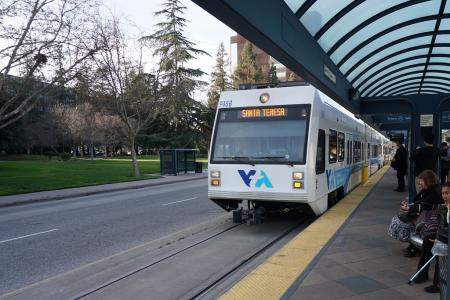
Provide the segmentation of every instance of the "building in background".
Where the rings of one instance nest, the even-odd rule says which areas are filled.
[[[277,72],[277,76],[280,81],[288,81],[289,78],[292,71],[287,68],[275,59],[259,48],[253,44],[253,51],[256,56],[256,63],[259,68],[261,68],[263,75],[267,75],[272,63],[275,65]],[[231,65],[231,73],[233,73],[241,57],[242,52],[245,44],[248,40],[239,34],[230,38],[230,43],[231,51],[230,49]],[[295,75],[295,80],[302,80],[301,76]]]

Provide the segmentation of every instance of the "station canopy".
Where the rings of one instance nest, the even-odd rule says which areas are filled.
[[[288,6],[311,35],[328,55],[353,87],[359,91],[362,97],[370,98],[375,97],[422,94],[450,93],[450,1],[442,0],[290,0],[284,0]]]

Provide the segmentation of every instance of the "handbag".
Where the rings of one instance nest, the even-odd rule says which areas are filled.
[[[388,235],[394,238],[403,242],[407,242],[409,239],[411,231],[414,227],[412,224],[408,223],[402,222],[396,214],[392,219],[388,230]]]
[[[418,218],[424,221],[420,224],[416,224],[416,231],[423,239],[430,236],[435,236],[437,232],[439,224],[439,210],[437,209],[433,206],[432,210],[424,210]]]

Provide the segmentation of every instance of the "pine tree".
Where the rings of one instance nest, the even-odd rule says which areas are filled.
[[[214,67],[214,71],[211,74],[211,84],[210,88],[208,92],[208,107],[215,110],[216,109],[220,94],[224,89],[230,88],[230,82],[229,77],[226,70],[228,65],[229,65],[229,61],[228,56],[223,43],[220,43],[216,56],[216,62]]]
[[[279,81],[277,75],[277,71],[275,66],[274,63],[271,63],[271,66],[268,71],[267,80],[271,85],[275,85],[278,84]]]
[[[261,69],[257,67],[256,60],[256,56],[253,52],[253,45],[247,41],[244,46],[241,56],[241,58],[236,68],[234,75],[234,86],[237,87],[241,84],[246,83],[257,83],[261,82],[262,78],[262,73]]]
[[[291,72],[288,78],[288,81],[296,81],[296,77],[295,73]]]
[[[184,31],[187,21],[183,16],[186,7],[182,5],[180,0],[166,0],[162,5],[162,9],[154,13],[155,17],[160,17],[165,20],[155,24],[156,30],[152,35],[143,37],[141,40],[149,42],[155,46],[154,55],[159,58],[159,71],[162,88],[161,94],[164,98],[170,121],[176,125],[187,125],[182,123],[186,123],[190,113],[189,108],[193,106],[195,101],[192,97],[193,92],[201,86],[207,84],[199,79],[206,74],[198,68],[190,68],[186,65],[198,55],[209,55],[205,51],[195,48],[195,44],[187,39],[184,35]]]

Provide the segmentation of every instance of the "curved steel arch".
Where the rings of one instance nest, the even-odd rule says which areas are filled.
[[[400,78],[397,80],[386,86],[385,85],[381,91],[385,91],[383,90],[388,89],[395,86],[404,81],[421,80],[422,76],[421,74],[420,76],[412,77],[409,78],[405,80],[405,79]],[[450,87],[450,77],[446,78],[448,77],[432,76],[427,76],[426,75],[425,80],[439,80],[448,81]],[[420,74],[419,72],[418,74]]]
[[[345,76],[348,76],[355,68],[368,59],[373,56],[394,45],[420,37],[433,36],[434,32],[435,31],[425,31],[427,32],[423,32],[407,36],[396,40],[386,44],[374,50],[368,54],[366,55],[353,65],[345,74]],[[349,59],[356,53],[352,50],[336,65],[340,67]],[[445,33],[441,33],[444,34],[450,34],[450,30],[445,30]]]
[[[418,90],[420,88],[420,84],[416,84],[418,85],[410,85],[410,87],[406,87],[398,89],[395,89],[397,90],[391,92],[390,94],[386,94],[386,96],[390,96],[396,93],[401,91],[410,89],[411,88],[416,88],[417,86]],[[445,91],[450,92],[450,88],[445,87],[427,86],[423,85],[424,89],[433,89]],[[420,94],[420,91],[419,92]]]
[[[412,1],[407,1],[394,6],[379,13],[371,17],[360,24],[354,28],[338,40],[326,53],[330,56],[347,40],[365,27],[379,19],[380,19],[389,14],[410,6],[429,1],[430,0],[410,0]]]
[[[399,90],[387,96],[396,96],[409,91],[413,91],[417,90],[418,95],[419,93],[419,86],[415,87],[414,87],[403,89],[404,90]],[[438,88],[432,87],[426,87],[427,88],[423,89],[424,92],[428,92],[445,93],[450,93],[450,90]]]
[[[388,95],[399,88],[407,87],[415,84],[419,84],[420,86],[420,82],[409,82],[411,83],[406,83],[392,88],[388,90],[384,90],[380,93],[375,95],[376,96],[386,96]],[[441,83],[443,82],[432,81],[426,80],[428,81],[424,81],[425,86],[426,85],[428,84],[438,85],[440,86],[441,84],[444,88],[450,86],[447,84]],[[421,77],[420,77],[414,80],[420,79],[418,80],[420,80],[423,78]],[[449,84],[450,82],[450,77],[449,79]]]
[[[372,42],[381,37],[391,32],[406,26],[417,24],[423,22],[434,20],[439,16],[437,15],[432,15],[409,20],[404,22],[393,26],[382,31],[374,35],[368,39],[363,42],[358,44],[355,48],[352,49],[352,52],[355,51],[355,53]],[[446,18],[450,18],[450,14],[445,14],[441,17]]]
[[[306,0],[302,5],[295,13],[296,17],[300,19],[306,12],[316,1],[317,0]]]
[[[418,90],[417,89],[413,89],[409,91],[399,92],[401,93],[391,95],[392,97],[395,96],[410,95],[414,94],[418,94]],[[437,94],[446,94],[448,93],[436,90],[423,90],[424,94],[430,93]]]
[[[320,29],[315,35],[314,37],[316,41],[330,28],[345,15],[358,6],[362,3],[366,1],[367,0],[354,0],[335,15],[323,26]]]
[[[373,68],[377,65],[381,63],[386,60],[402,54],[417,50],[424,49],[428,49],[429,45],[427,44],[425,45],[420,45],[407,48],[398,51],[390,54],[376,61],[363,70],[361,73],[364,73]],[[450,43],[443,43],[439,44],[434,45],[440,47],[450,47]],[[356,87],[358,88],[362,85],[360,84]],[[364,90],[368,89],[366,88],[363,90],[361,90],[361,94]]]
[[[387,73],[383,74],[384,77],[387,77],[396,73],[412,68],[417,67],[421,67],[421,66],[425,67],[427,65],[426,62],[424,63],[418,63],[409,65],[395,69]],[[428,63],[428,65],[439,66],[445,66],[450,67],[450,63],[441,63],[437,62],[435,63],[431,62],[433,63]]]
[[[384,58],[381,59],[376,62],[369,67],[367,68],[370,68],[377,64],[378,64],[385,60],[396,56],[397,55],[409,52],[414,50],[409,50],[412,48],[416,48],[416,46],[414,47],[409,48],[399,51],[398,51],[396,55],[389,55]],[[370,85],[360,91],[362,93],[363,93],[369,89],[373,85]],[[438,48],[439,47],[450,47],[450,44],[446,44],[446,46],[442,45],[444,44],[439,44]],[[358,88],[362,85],[358,85],[357,88]]]
[[[394,80],[410,75],[419,74],[423,74],[424,71],[423,70],[419,70],[417,71],[413,71],[399,75],[389,79],[382,81],[378,84],[375,86],[371,86],[371,89],[367,91],[367,94],[369,94],[383,86],[388,83],[393,81]],[[429,72],[446,74],[450,75],[450,71],[442,70],[430,70]],[[362,91],[361,94],[363,93]]]
[[[423,82],[428,69],[431,54],[432,54],[436,40],[437,35],[438,35],[440,24],[441,24],[442,16],[444,12],[447,0],[441,0],[441,2],[439,10],[439,14],[435,24],[434,33],[431,40],[425,67],[423,76],[421,84],[419,91],[419,94],[422,89]]]
[[[429,49],[431,45],[427,44],[424,44],[426,45],[419,45],[403,49],[385,56],[376,61],[369,66],[363,71],[361,72],[366,72],[371,69],[385,60],[389,59],[401,54],[421,49]],[[434,45],[434,47],[442,48],[449,47],[450,47],[450,43],[439,43]],[[350,74],[350,73],[354,71],[355,70],[349,70],[345,75],[347,78]],[[426,59],[428,56],[428,54],[424,54]],[[354,68],[359,67],[359,64],[357,67],[355,64]],[[399,63],[398,61],[395,63]]]
[[[399,60],[385,66],[376,71],[365,79],[360,83],[358,85],[356,88],[358,88],[363,85],[368,81],[372,79],[379,74],[395,65],[412,60],[423,58],[427,58],[428,54],[423,54],[425,55],[419,55],[408,57],[404,59]],[[437,57],[450,58],[450,54],[432,54],[431,57]],[[367,72],[362,72],[350,82],[353,84],[359,79],[359,77],[366,73]],[[367,70],[365,71],[369,71],[371,70]]]

